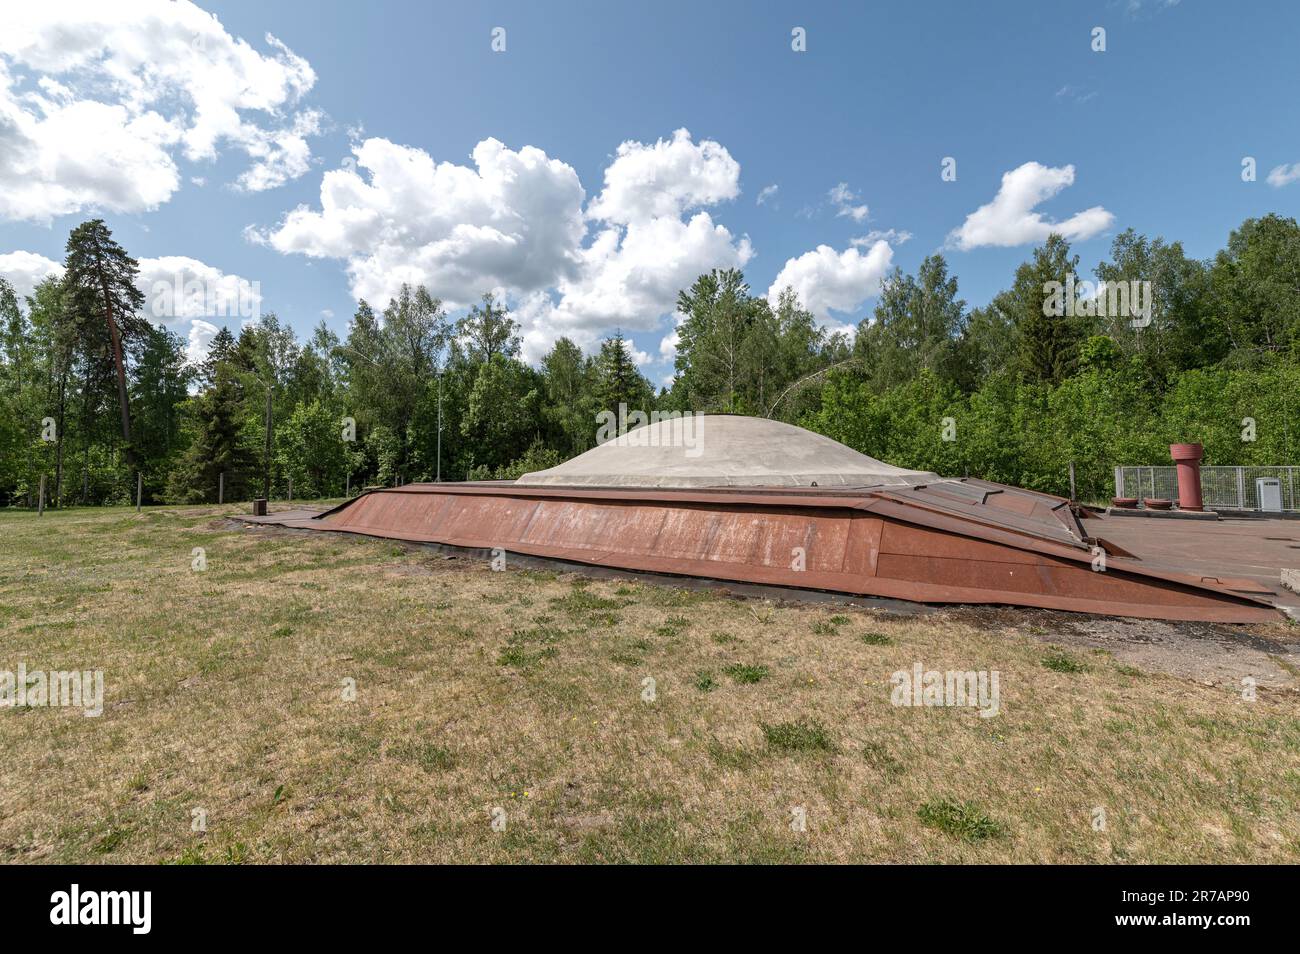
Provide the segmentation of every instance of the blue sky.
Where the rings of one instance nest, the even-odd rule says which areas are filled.
[[[1006,285],[1048,223],[1067,223],[1088,274],[1123,228],[1183,241],[1190,255],[1210,256],[1242,219],[1274,211],[1295,216],[1300,200],[1296,54],[1300,5],[1285,2],[711,3],[220,2],[199,4],[215,21],[181,3],[140,1],[119,15],[146,27],[118,36],[95,22],[102,4],[23,4],[23,21],[0,45],[0,139],[21,161],[0,171],[0,266],[20,287],[61,256],[69,228],[98,213],[154,279],[178,270],[223,289],[240,280],[259,282],[262,302],[304,334],[321,318],[342,335],[360,292],[378,296],[400,278],[426,277],[434,295],[467,302],[470,288],[500,286],[525,323],[530,358],[561,332],[590,347],[617,326],[629,332],[653,381],[664,379],[675,279],[713,265],[741,264],[757,293],[790,278],[824,321],[850,325],[869,313],[883,268],[913,270],[925,255],[942,248],[968,302],[981,305]],[[213,326],[240,321],[197,303],[160,315],[200,347]],[[322,182],[331,175],[348,203],[322,216]],[[490,174],[470,157],[489,138],[501,143]],[[99,103],[82,137],[72,106]],[[1000,203],[969,222],[1016,170]],[[1255,158],[1258,181],[1242,182],[1242,158]],[[791,50],[793,27],[806,29],[806,52]],[[956,181],[940,179],[943,157],[956,159]],[[234,74],[247,89],[211,93]],[[492,50],[493,28],[505,28],[505,52]],[[1105,52],[1093,51],[1093,28],[1105,28]],[[152,149],[137,156],[126,143],[142,137]],[[307,216],[286,229],[286,214],[301,206]]]

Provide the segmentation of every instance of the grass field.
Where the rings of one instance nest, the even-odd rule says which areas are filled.
[[[455,560],[390,543],[323,534],[237,528],[213,508],[0,514],[0,670],[103,669],[104,714],[49,707],[1,708],[0,859],[10,862],[1300,862],[1300,706],[1296,692],[1261,689],[1252,702],[1235,686],[1212,686],[1135,669],[1101,652],[1058,647],[950,612],[906,618],[826,605],[781,605],[693,591]],[[892,706],[890,675],[920,662],[925,669],[999,672],[1000,713],[983,719],[975,708]],[[196,546],[204,550],[206,570],[193,570]]]

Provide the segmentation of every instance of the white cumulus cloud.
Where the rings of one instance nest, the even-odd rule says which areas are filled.
[[[739,193],[739,165],[721,144],[707,140],[695,144],[687,129],[677,129],[670,141],[659,140],[651,146],[629,140],[618,147],[616,158],[605,171],[603,191],[592,203],[588,213],[592,218],[622,224],[662,217],[677,217],[687,210],[734,199]]]
[[[585,193],[573,168],[530,146],[514,152],[495,139],[482,140],[472,152],[474,167],[435,161],[424,150],[372,137],[353,146],[354,158],[323,175],[319,210],[301,206],[287,214],[277,228],[250,231],[249,236],[281,252],[345,260],[353,295],[383,306],[403,283],[422,284],[453,306],[471,303],[489,288],[502,287],[527,292],[550,286],[575,270],[585,226],[582,209]]]
[[[1000,188],[993,200],[970,214],[962,225],[949,234],[947,243],[950,248],[969,250],[985,246],[1008,247],[1044,241],[1051,233],[1058,233],[1071,241],[1085,240],[1100,234],[1114,223],[1114,215],[1099,205],[1080,212],[1060,222],[1052,222],[1034,209],[1075,182],[1075,169],[1073,165],[1055,168],[1031,161],[1003,175]]]
[[[186,0],[155,2],[148,0],[59,0],[51,2],[6,5],[0,37],[0,214],[2,218],[47,222],[54,216],[94,209],[125,213],[151,210],[166,202],[180,186],[179,156],[190,162],[214,160],[226,146],[244,152],[252,162],[236,182],[249,191],[268,189],[305,173],[310,165],[309,137],[319,131],[322,114],[298,106],[316,79],[310,64],[272,36],[265,36],[266,54],[228,33],[217,18]]]
[[[0,254],[0,276],[6,279],[14,289],[20,302],[26,297],[31,295],[36,286],[49,275],[62,276],[63,266],[58,262],[35,253],[20,250],[5,254]]]
[[[704,210],[686,214],[697,207],[729,200],[739,194],[740,166],[721,144],[708,140],[694,143],[688,130],[678,129],[669,143],[661,139],[653,146],[624,142],[605,174],[605,189],[588,206],[588,219],[603,221],[590,243],[581,250],[578,271],[557,282],[554,299],[543,300],[527,316],[523,355],[534,362],[562,334],[590,351],[603,332],[613,328],[647,331],[658,329],[674,307],[678,292],[712,268],[744,268],[754,253],[748,237],[734,235]]]
[[[781,291],[788,286],[794,289],[803,305],[824,323],[836,324],[831,312],[851,313],[879,292],[881,282],[891,266],[894,252],[888,242],[879,239],[864,252],[855,246],[838,253],[827,244],[788,260],[769,288],[767,295],[769,302],[775,307]]]
[[[145,295],[144,315],[159,321],[169,322],[214,317],[234,319],[253,319],[260,314],[262,298],[260,284],[221,270],[193,258],[180,256],[140,259],[137,285]]]
[[[695,143],[687,130],[678,130],[671,139],[649,144],[623,142],[604,174],[604,189],[590,203],[573,167],[529,145],[514,151],[492,138],[481,141],[472,152],[473,166],[436,161],[424,150],[371,137],[353,147],[355,159],[323,175],[319,208],[297,207],[272,229],[249,229],[248,236],[281,252],[343,260],[354,296],[382,306],[403,282],[423,284],[452,308],[467,306],[488,289],[503,290],[521,326],[524,358],[536,362],[562,334],[590,352],[610,330],[657,330],[675,305],[677,293],[703,272],[716,267],[743,267],[754,253],[747,237],[734,235],[703,208],[738,196],[740,167],[723,146],[710,140]]]
[[[196,259],[182,256],[166,256],[157,258],[140,258],[136,285],[145,296],[143,316],[188,339],[188,355],[191,360],[200,360],[206,355],[209,342],[219,329],[212,321],[250,320],[260,315],[262,300],[260,283],[221,270]],[[38,254],[20,250],[0,255],[0,275],[11,283],[21,299],[30,294],[39,282],[49,276],[62,277],[64,270],[62,263]]]

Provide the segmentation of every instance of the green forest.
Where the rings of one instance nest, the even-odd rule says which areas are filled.
[[[826,332],[788,289],[773,306],[732,269],[704,274],[678,295],[679,337],[672,387],[657,389],[637,370],[628,341],[616,333],[592,356],[562,337],[536,368],[521,360],[519,328],[505,304],[489,294],[455,321],[432,289],[405,286],[389,303],[359,303],[343,340],[323,323],[305,340],[270,312],[235,330],[221,328],[201,365],[186,362],[186,341],[145,317],[135,262],[98,218],[76,227],[69,236],[62,278],[48,278],[23,299],[0,277],[0,505],[34,508],[43,477],[49,507],[133,502],[139,472],[145,503],[196,503],[262,497],[337,497],[367,486],[431,480],[502,479],[552,465],[595,446],[598,412],[617,408],[759,415],[799,424],[893,464],[1065,494],[1072,462],[1082,500],[1108,498],[1116,464],[1167,464],[1170,442],[1203,442],[1209,464],[1295,464],[1300,385],[1300,229],[1294,219],[1271,215],[1243,222],[1208,261],[1188,257],[1180,242],[1123,231],[1095,271],[1096,282],[1150,282],[1149,324],[1082,310],[1046,315],[1045,287],[1080,279],[1079,258],[1059,235],[1039,245],[986,307],[969,308],[942,254],[928,256],[914,275],[894,270],[853,339]]]

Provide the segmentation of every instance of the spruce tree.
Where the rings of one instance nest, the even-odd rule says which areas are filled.
[[[1032,261],[1021,265],[1017,271],[1014,285],[1009,294],[1019,334],[1018,369],[1026,380],[1057,385],[1077,369],[1080,345],[1088,333],[1084,321],[1067,313],[1062,315],[1047,314],[1045,307],[1048,283],[1057,282],[1064,286],[1069,276],[1078,272],[1078,255],[1071,256],[1068,242],[1061,235],[1051,234],[1042,247],[1035,249]]]
[[[651,409],[653,390],[647,381],[637,370],[629,348],[620,331],[602,343],[600,353],[596,360],[597,379],[596,392],[599,408],[617,413],[621,404],[625,404],[629,410],[640,410],[648,413]]]
[[[193,418],[196,429],[191,443],[172,468],[166,491],[167,500],[174,503],[198,503],[216,501],[221,474],[225,474],[225,497],[227,501],[246,498],[256,466],[256,455],[240,438],[243,419],[242,390],[235,370],[229,362],[221,362],[215,367],[213,385],[193,401]]]

